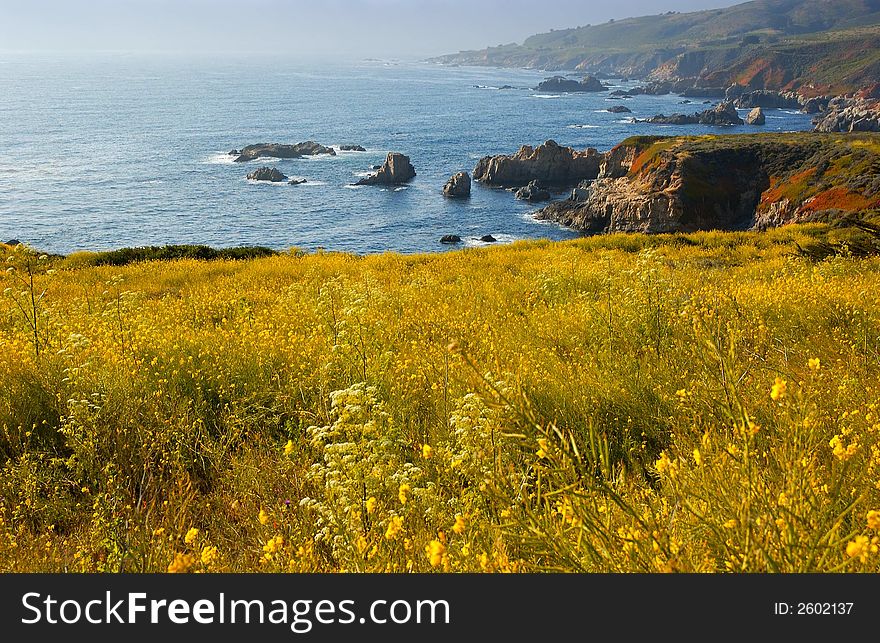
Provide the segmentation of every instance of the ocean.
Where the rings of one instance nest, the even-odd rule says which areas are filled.
[[[515,200],[511,192],[475,185],[470,200],[445,200],[440,189],[453,172],[472,169],[483,155],[515,152],[523,144],[536,145],[550,138],[569,146],[607,150],[630,135],[807,130],[810,117],[790,110],[768,110],[766,127],[660,126],[630,123],[628,118],[704,110],[700,98],[686,105],[679,96],[638,96],[618,102],[603,94],[548,94],[529,90],[550,73],[525,70],[445,67],[423,63],[371,60],[348,63],[307,62],[273,56],[61,55],[0,54],[0,241],[15,238],[46,252],[62,253],[146,245],[203,244],[219,247],[261,245],[283,250],[293,247],[362,253],[441,251],[440,236],[458,234],[466,245],[480,245],[479,237],[490,234],[503,243],[519,239],[568,239],[579,235],[569,229],[532,219],[535,206]],[[309,140],[332,146],[357,143],[369,151],[293,160],[265,159],[246,164],[233,163],[227,151],[262,142],[294,143]],[[372,167],[381,163],[389,150],[408,154],[419,175],[409,185],[392,188],[351,186]],[[245,174],[263,165],[275,166],[288,176],[306,178],[307,184],[251,184]],[[615,115],[604,110],[624,103],[634,114]],[[610,80],[614,89],[638,84]]]

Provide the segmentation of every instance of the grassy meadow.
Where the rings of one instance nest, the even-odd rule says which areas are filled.
[[[834,232],[815,225],[752,233],[593,237],[565,243],[536,242],[419,256],[290,253],[246,260],[177,260],[104,265],[91,254],[44,258],[21,247],[0,247],[5,262],[0,297],[0,571],[529,572],[741,572],[880,572],[880,259],[838,255],[819,261],[798,257],[797,248]]]

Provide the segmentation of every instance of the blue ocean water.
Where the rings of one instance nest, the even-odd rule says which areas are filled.
[[[438,241],[445,234],[459,234],[470,246],[487,233],[504,242],[526,238],[570,239],[576,232],[532,219],[533,206],[515,200],[510,192],[475,185],[472,197],[465,201],[444,200],[440,189],[453,172],[472,169],[482,155],[514,152],[521,146],[555,139],[559,144],[607,150],[629,135],[656,133],[710,133],[719,129],[700,126],[666,127],[630,123],[628,116],[604,112],[610,105],[625,103],[636,117],[705,109],[698,100],[682,106],[680,96],[639,96],[623,101],[611,101],[606,94],[544,94],[529,90],[548,74],[533,71],[443,67],[429,64],[380,61],[318,63],[271,57],[185,57],[130,55],[36,56],[0,53],[0,240],[15,238],[52,253],[174,243],[203,243],[218,247],[245,245],[366,252],[444,250]],[[235,165],[225,152],[257,142],[293,143],[308,140],[336,146],[351,143],[364,146],[369,152],[286,161],[267,160]],[[350,186],[373,165],[381,163],[388,150],[409,154],[419,175],[411,184],[395,189]],[[809,117],[791,111],[769,110],[767,126],[724,128],[726,132],[803,130],[810,128]],[[290,176],[308,179],[300,186],[249,183],[244,175],[265,163]],[[636,85],[607,81],[616,88]]]

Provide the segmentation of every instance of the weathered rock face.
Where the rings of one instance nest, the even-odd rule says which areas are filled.
[[[386,160],[375,174],[364,178],[358,181],[355,185],[392,185],[404,183],[411,181],[416,175],[416,171],[412,165],[408,156],[396,152],[392,152],[387,155]]]
[[[493,186],[504,187],[520,187],[536,180],[547,186],[572,186],[585,179],[595,179],[598,175],[601,156],[596,150],[591,148],[581,151],[559,146],[555,141],[550,140],[535,148],[524,146],[512,156],[502,155],[485,157],[479,161],[473,173],[474,179]]]
[[[304,156],[323,155],[335,156],[336,152],[331,148],[312,141],[308,141],[292,145],[275,143],[267,144],[257,144],[248,146],[242,149],[235,161],[240,162],[246,162],[265,157],[272,158],[289,159],[300,158]]]
[[[367,152],[365,148],[359,145],[349,144],[341,145],[339,149],[342,151]]]
[[[248,180],[274,183],[286,181],[288,178],[276,168],[263,167],[246,175]]]
[[[632,111],[627,107],[623,105],[617,105],[607,109],[608,112],[617,114],[626,113],[632,113]]]
[[[859,98],[837,98],[830,101],[827,112],[816,121],[815,132],[880,132],[880,100]]]
[[[758,107],[776,109],[801,109],[803,99],[797,94],[793,92],[780,92],[768,90],[757,90],[744,93],[735,100],[735,106],[741,109],[752,109]]]
[[[599,180],[579,184],[568,199],[551,203],[535,216],[589,232],[621,231],[654,233],[714,229],[766,228],[790,223],[819,220],[880,207],[880,142],[880,135],[854,134],[847,137],[801,133],[700,137],[632,137],[605,155]]]
[[[600,92],[608,89],[598,79],[593,76],[586,76],[580,81],[566,78],[562,76],[555,76],[546,79],[535,87],[535,91],[572,93],[579,92]]]
[[[697,97],[702,98],[724,98],[726,94],[726,88],[722,87],[691,87],[684,90],[681,94],[683,97],[693,98]]]
[[[466,172],[458,172],[451,177],[444,186],[443,191],[444,196],[451,198],[466,198],[470,196],[471,192],[471,176]]]
[[[766,121],[765,115],[761,107],[755,107],[747,116],[745,120],[747,124],[759,126],[765,125]]]
[[[641,122],[646,122],[654,124],[681,125],[697,124],[718,126],[739,125],[743,124],[743,120],[739,116],[732,103],[725,102],[719,104],[715,108],[691,115],[679,114],[675,114],[668,116],[661,114],[650,118]]]
[[[821,96],[807,99],[804,103],[801,111],[806,114],[817,114],[826,111],[828,108],[829,103],[833,97],[829,96]]]
[[[515,199],[527,201],[532,203],[551,200],[551,193],[546,189],[537,181],[532,181],[527,185],[515,190]]]

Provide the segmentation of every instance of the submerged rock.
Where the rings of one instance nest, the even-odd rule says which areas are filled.
[[[537,202],[551,200],[551,193],[546,189],[537,181],[531,181],[529,184],[516,190],[515,195],[516,199],[531,202]]]
[[[242,149],[235,161],[240,162],[246,162],[265,157],[284,159],[296,159],[304,156],[325,155],[335,156],[336,152],[331,148],[312,141],[309,141],[292,145],[275,143],[267,144],[257,144],[248,146]]]
[[[586,76],[580,81],[566,78],[562,76],[555,76],[546,79],[540,83],[535,87],[535,91],[571,93],[588,92],[600,92],[608,89],[598,79],[593,76]]]
[[[387,155],[386,161],[379,168],[375,174],[364,178],[358,181],[355,185],[391,185],[405,183],[413,179],[416,175],[415,169],[412,165],[408,156],[396,152],[392,152]]]
[[[458,172],[451,177],[443,187],[443,195],[452,198],[465,198],[470,196],[471,192],[471,176],[466,172]]]
[[[274,183],[286,181],[288,178],[276,168],[263,167],[246,175],[248,180],[264,182],[272,182]]]
[[[748,114],[745,120],[747,124],[760,126],[766,124],[766,118],[764,113],[761,107],[756,107]]]
[[[632,113],[632,110],[627,107],[623,105],[617,105],[607,109],[608,112],[616,114],[627,113]]]
[[[307,179],[294,178],[288,181],[289,186],[290,185],[299,185],[307,183]]]

